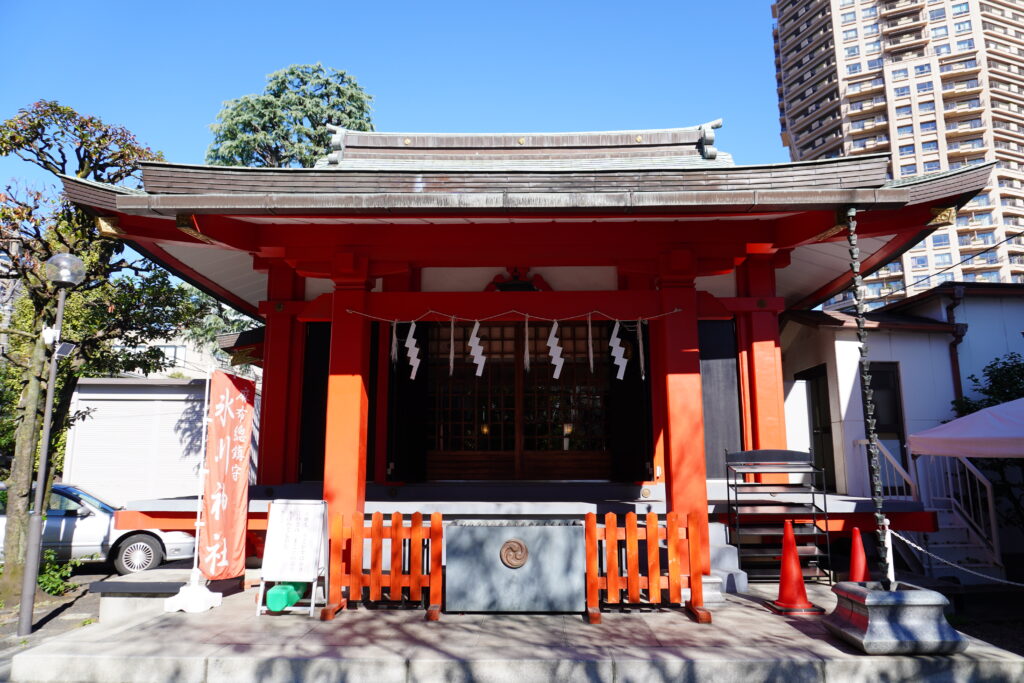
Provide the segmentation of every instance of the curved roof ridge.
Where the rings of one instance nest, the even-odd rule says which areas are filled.
[[[716,129],[722,127],[722,119],[717,119],[690,127],[609,131],[510,133],[419,133],[355,131],[329,124],[331,152],[317,162],[316,167],[339,167],[353,159],[399,160],[407,161],[412,159],[457,161],[489,159],[494,161],[532,159],[550,160],[634,158],[640,156],[686,156],[709,160],[715,160],[719,152],[714,146]]]
[[[704,128],[718,129],[722,127],[723,119],[719,118],[714,120],[690,126],[646,129],[633,129],[586,131],[513,131],[478,133],[453,133],[431,132],[395,131],[359,131],[330,124],[326,124],[327,129],[334,133],[342,131],[353,134],[372,136],[400,135],[407,136],[431,136],[435,137],[448,136],[499,136],[548,135],[586,135],[631,134],[648,132],[652,133],[686,131],[698,131]]]

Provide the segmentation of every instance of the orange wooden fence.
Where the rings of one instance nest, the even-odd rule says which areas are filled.
[[[321,620],[330,620],[349,603],[389,601],[422,601],[424,589],[429,591],[427,619],[433,621],[439,620],[442,601],[442,549],[443,543],[442,514],[432,513],[428,527],[424,527],[422,513],[411,514],[410,525],[406,526],[402,514],[395,512],[390,517],[390,525],[385,525],[382,513],[374,512],[368,528],[362,516],[358,516],[354,525],[351,518],[341,520],[340,539],[331,538],[331,602],[321,613]],[[369,571],[364,570],[364,542],[368,538],[370,542]],[[390,557],[389,571],[383,571],[384,557]],[[347,588],[347,597],[341,597],[341,588]],[[430,558],[425,572],[424,558]]]
[[[624,526],[619,527],[615,513],[606,513],[603,526],[599,526],[595,513],[587,513],[585,521],[586,549],[586,606],[589,623],[601,623],[600,604],[627,604],[682,605],[682,588],[689,588],[691,595],[684,607],[700,623],[711,623],[711,615],[703,606],[699,529],[697,516],[669,512],[661,524],[656,513],[648,513],[642,525],[638,524],[637,514],[631,512],[626,515]],[[663,540],[667,548],[667,567],[662,567],[661,548]],[[641,541],[646,548],[641,558]]]

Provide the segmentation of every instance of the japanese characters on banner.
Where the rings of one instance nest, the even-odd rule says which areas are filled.
[[[244,573],[245,539],[247,522],[250,446],[254,407],[255,382],[215,370],[211,378],[206,455],[207,475],[205,481],[203,519],[199,540],[199,567],[208,579],[215,580],[238,577]]]

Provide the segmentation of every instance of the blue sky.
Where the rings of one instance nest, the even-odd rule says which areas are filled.
[[[755,0],[648,2],[561,1],[475,2],[282,2],[127,2],[104,0],[94,3],[51,1],[0,0],[7,30],[0,44],[0,115],[4,120],[39,98],[51,99],[126,127],[173,162],[202,163],[213,123],[223,100],[262,90],[266,74],[294,63],[317,62],[350,72],[372,96],[376,130],[439,132],[507,132],[604,130],[685,126],[723,117],[716,144],[743,164],[787,161],[788,157],[779,140],[769,1]],[[42,179],[16,159],[0,159],[0,184],[13,177]]]

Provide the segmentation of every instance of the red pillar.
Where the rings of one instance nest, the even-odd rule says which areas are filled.
[[[737,336],[743,367],[740,374],[747,379],[741,385],[746,420],[750,427],[749,439],[745,438],[748,447],[756,449],[785,449],[787,444],[784,408],[784,391],[778,316],[774,311],[756,311],[737,314]],[[750,256],[737,272],[737,283],[741,297],[775,297],[775,268],[773,255]]]
[[[304,299],[304,279],[296,275],[292,269],[283,263],[274,263],[268,267],[267,299],[270,305],[266,318],[264,345],[264,357],[257,476],[258,484],[273,485],[295,481],[297,476],[297,443],[290,443],[297,435],[298,407],[301,397],[293,393],[302,386],[294,382],[294,375],[301,375],[302,340],[298,330],[301,326],[292,314],[283,311],[285,302]]]
[[[366,293],[363,287],[346,289],[339,285],[333,296],[330,358],[327,401],[327,419],[324,461],[324,498],[329,507],[331,552],[329,603],[336,605],[341,601],[341,579],[348,561],[348,549],[342,548],[342,519],[347,526],[355,520],[361,523],[365,503],[368,391],[367,357],[369,350],[369,325],[366,318],[348,312],[348,310],[363,311],[366,307]],[[340,550],[341,564],[336,561]]]
[[[703,573],[710,573],[707,490],[702,399],[698,337],[697,296],[692,280],[688,282],[663,282],[661,292],[663,310],[680,309],[680,313],[667,316],[660,321],[661,332],[659,337],[666,412],[664,458],[668,508],[695,516],[702,530],[701,551]]]

